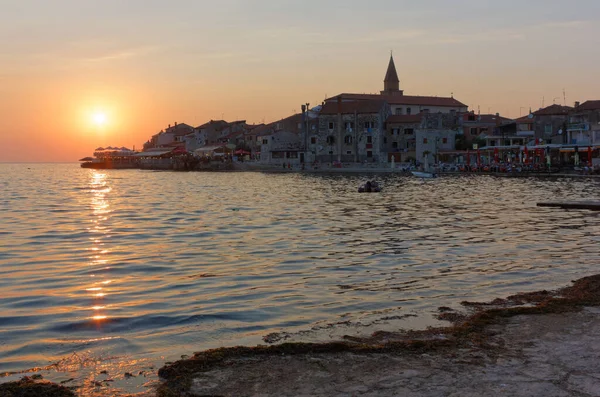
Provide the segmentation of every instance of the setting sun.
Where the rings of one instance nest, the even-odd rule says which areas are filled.
[[[101,112],[99,112],[94,114],[92,119],[95,125],[100,126],[102,126],[106,124],[107,120],[106,114]]]

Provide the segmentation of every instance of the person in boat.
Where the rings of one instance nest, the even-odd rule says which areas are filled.
[[[371,181],[367,181],[364,187],[365,192],[371,192],[373,187]]]

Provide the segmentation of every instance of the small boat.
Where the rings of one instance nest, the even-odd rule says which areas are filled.
[[[363,193],[368,192],[366,193],[373,192],[381,192],[381,187],[376,183],[378,182],[367,181],[366,183],[360,186],[359,185],[358,191],[359,193]]]
[[[437,176],[438,175],[432,172],[415,171],[411,171],[412,175],[413,175],[420,178],[436,178]]]

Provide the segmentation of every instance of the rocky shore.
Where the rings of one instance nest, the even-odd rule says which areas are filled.
[[[544,291],[516,295],[486,303],[462,302],[468,312],[460,313],[441,307],[439,316],[453,322],[451,327],[412,332],[377,333],[365,338],[346,338],[342,342],[319,344],[286,344],[271,346],[227,348],[197,353],[192,357],[163,367],[158,373],[165,381],[157,391],[158,396],[326,396],[471,396],[494,395],[529,396],[600,396],[600,308],[600,275],[577,280],[570,286],[557,291]]]
[[[439,308],[438,318],[452,322],[450,326],[422,331],[379,332],[360,338],[345,336],[342,341],[322,344],[294,343],[266,346],[225,348],[196,353],[191,357],[164,366],[158,371],[163,381],[155,390],[158,397],[185,396],[437,396],[471,396],[494,395],[529,396],[600,396],[600,306],[600,275],[575,280],[572,285],[558,290],[519,294],[489,302],[463,302],[464,311],[460,312],[444,307]],[[24,377],[22,381],[0,384],[0,397],[31,396],[74,396],[78,391]]]

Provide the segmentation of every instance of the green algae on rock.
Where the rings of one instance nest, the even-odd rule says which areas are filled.
[[[24,377],[18,381],[4,383],[0,384],[0,397],[75,397],[75,395],[69,388],[45,381],[37,381],[29,377]]]

